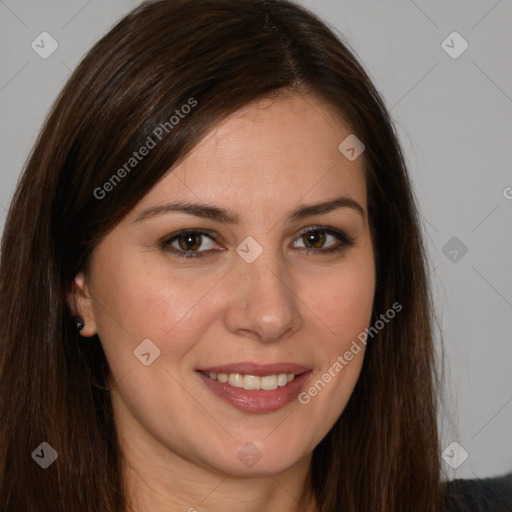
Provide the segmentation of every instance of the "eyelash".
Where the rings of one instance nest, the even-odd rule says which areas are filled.
[[[314,249],[306,248],[306,255],[309,255],[310,252],[323,255],[338,252],[354,244],[354,238],[347,235],[344,231],[320,226],[314,226],[301,232],[298,239],[311,232],[323,232],[334,236],[340,243],[326,249]],[[219,236],[203,230],[183,230],[164,239],[161,244],[162,249],[169,251],[179,257],[187,259],[198,258],[203,258],[205,254],[211,251],[184,251],[171,247],[172,243],[181,236],[189,234],[204,235],[215,242]]]

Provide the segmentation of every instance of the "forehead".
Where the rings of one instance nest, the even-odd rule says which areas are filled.
[[[306,203],[347,194],[366,208],[366,190],[362,157],[350,162],[338,149],[339,144],[352,132],[332,106],[313,97],[294,94],[282,98],[262,100],[247,106],[228,117],[211,130],[180,164],[153,188],[141,202],[141,208],[156,201],[164,201],[177,198],[227,205],[241,210],[255,206],[289,209],[299,202]]]

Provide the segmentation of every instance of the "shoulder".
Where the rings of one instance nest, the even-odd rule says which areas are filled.
[[[503,476],[480,479],[460,479],[449,481],[444,484],[445,507],[445,512],[512,512],[512,473]]]

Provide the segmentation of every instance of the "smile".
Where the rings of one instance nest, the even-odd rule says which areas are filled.
[[[295,373],[284,373],[262,376],[258,376],[246,374],[234,373],[214,373],[204,372],[204,375],[208,376],[210,379],[219,381],[221,383],[226,383],[231,386],[237,388],[242,388],[246,390],[274,390],[280,387],[286,386],[289,382],[293,381],[295,377]]]
[[[196,370],[198,377],[210,392],[234,408],[247,413],[268,413],[282,408],[296,401],[297,397],[312,375],[311,369],[298,364],[288,363],[261,365],[250,363],[238,363],[236,364],[226,365]]]

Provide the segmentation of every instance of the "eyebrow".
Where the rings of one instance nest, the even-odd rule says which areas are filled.
[[[238,224],[240,218],[238,214],[229,210],[213,205],[179,201],[157,206],[150,207],[142,211],[137,217],[134,222],[140,222],[149,218],[166,214],[173,212],[182,212],[226,224]],[[327,213],[339,208],[349,208],[359,212],[361,216],[365,219],[365,212],[362,206],[358,202],[351,198],[346,196],[342,196],[329,201],[308,205],[301,206],[288,214],[287,219],[290,222],[300,220],[315,215]]]

